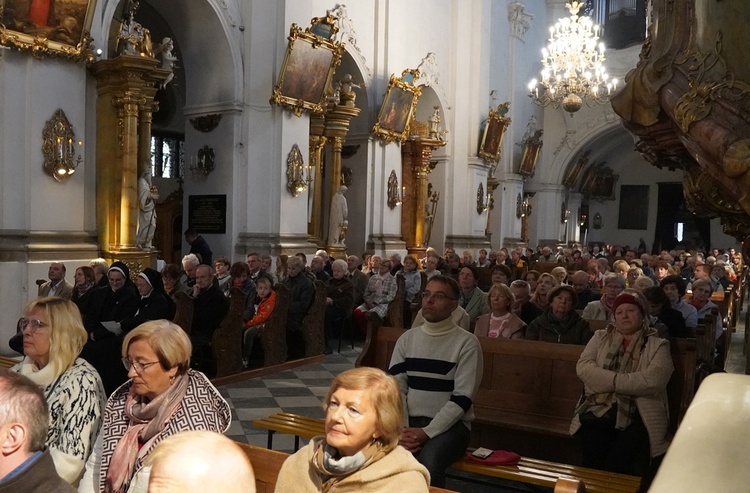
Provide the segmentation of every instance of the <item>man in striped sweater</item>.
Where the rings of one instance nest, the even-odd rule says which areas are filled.
[[[481,382],[483,365],[481,346],[478,339],[452,322],[451,313],[458,307],[459,287],[455,280],[446,276],[438,275],[431,278],[422,296],[422,312],[425,323],[406,332],[397,341],[392,357],[389,371],[398,381],[408,421],[402,435],[400,444],[415,455],[430,472],[432,486],[445,487],[445,470],[453,462],[463,456],[469,442],[470,424],[473,419],[472,401]]]

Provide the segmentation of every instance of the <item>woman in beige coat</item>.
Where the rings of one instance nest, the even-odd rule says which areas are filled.
[[[427,469],[416,460],[412,454],[398,444],[404,422],[402,402],[398,386],[394,378],[377,368],[360,367],[342,373],[334,380],[325,400],[325,436],[313,438],[308,444],[286,460],[279,473],[275,491],[279,493],[340,492],[388,493],[397,491],[412,492],[427,492],[430,478]]]
[[[636,474],[636,459],[648,451],[654,466],[668,448],[668,418],[667,385],[673,370],[673,366],[668,341],[658,337],[656,330],[647,326],[647,312],[641,299],[629,293],[622,293],[613,302],[614,324],[597,331],[584,350],[577,364],[577,373],[585,385],[584,394],[571,424],[570,432],[579,436],[583,443],[583,466],[626,474]]]

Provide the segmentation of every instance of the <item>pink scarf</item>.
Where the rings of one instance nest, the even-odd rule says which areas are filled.
[[[130,387],[125,406],[125,414],[130,422],[128,429],[115,447],[105,480],[105,493],[125,493],[132,477],[139,455],[147,453],[149,449],[148,442],[158,435],[164,428],[169,420],[179,407],[186,393],[188,385],[188,378],[186,374],[176,377],[168,389],[147,403],[143,403],[143,397],[135,394],[134,386]],[[139,450],[139,443],[143,445]]]

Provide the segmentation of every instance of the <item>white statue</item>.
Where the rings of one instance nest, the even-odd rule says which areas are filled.
[[[347,218],[348,212],[347,201],[344,194],[348,189],[345,185],[341,185],[337,193],[333,195],[330,210],[328,230],[328,245],[338,245],[345,246],[344,240],[348,224]]]
[[[439,106],[433,106],[434,110],[432,115],[428,118],[429,130],[429,138],[439,140],[443,140],[443,132],[441,132],[440,127],[441,120]]]
[[[151,249],[156,226],[156,221],[155,202],[159,197],[158,191],[152,186],[150,172],[144,171],[138,181],[138,190],[139,212],[137,239],[138,246],[143,249]]]
[[[174,48],[174,43],[170,37],[164,37],[161,43],[157,44],[154,48],[155,52],[161,55],[161,68],[171,71],[169,75],[160,85],[162,89],[166,87],[167,84],[173,80],[174,76],[174,70],[176,62],[179,59],[171,52]]]

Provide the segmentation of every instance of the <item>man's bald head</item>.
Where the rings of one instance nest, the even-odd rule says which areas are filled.
[[[203,493],[209,491],[220,491],[224,493],[256,493],[255,480],[252,468],[248,458],[237,444],[221,434],[207,431],[188,431],[171,436],[160,443],[146,459],[146,465],[152,466],[149,482],[148,493]]]

